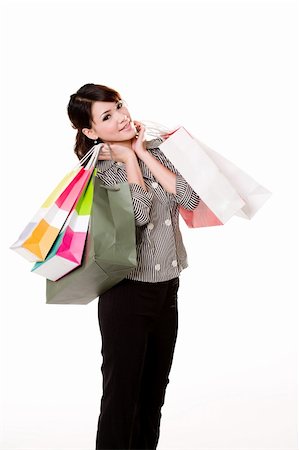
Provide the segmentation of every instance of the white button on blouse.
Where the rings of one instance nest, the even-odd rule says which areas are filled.
[[[160,264],[156,264],[155,266],[155,270],[158,271],[160,270]]]
[[[166,225],[169,226],[171,225],[171,220],[170,219],[166,219],[165,222]]]
[[[153,182],[151,183],[153,188],[156,189],[158,187],[158,183],[157,182]]]
[[[172,262],[172,266],[175,267],[177,266],[177,260],[173,260]]]
[[[154,228],[154,224],[153,223],[149,223],[147,226],[148,229],[151,230]]]

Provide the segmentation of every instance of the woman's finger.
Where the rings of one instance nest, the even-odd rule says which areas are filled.
[[[145,130],[145,129],[144,125],[141,124],[138,131],[138,140],[142,141],[144,136]]]
[[[107,159],[107,155],[100,154],[98,158],[99,160],[103,160]]]
[[[108,150],[102,149],[100,150],[102,151],[100,151],[98,159],[102,159],[104,160],[111,159],[110,151],[107,149]]]
[[[141,129],[144,125],[140,122],[136,120],[133,121],[135,127],[137,131],[137,132],[141,131]]]
[[[107,144],[103,144],[100,150],[100,154],[105,155],[110,154],[110,152],[109,148]]]

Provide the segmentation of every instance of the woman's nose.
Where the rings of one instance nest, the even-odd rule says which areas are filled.
[[[125,114],[121,112],[119,112],[119,119],[118,119],[120,123],[121,123],[129,118],[128,117],[126,114]]]

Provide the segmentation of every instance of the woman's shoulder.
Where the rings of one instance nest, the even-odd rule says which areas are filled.
[[[96,176],[101,179],[100,180],[106,184],[112,184],[120,182],[125,182],[126,180],[126,176],[123,169],[123,164],[121,163],[116,162],[112,160],[99,160],[97,164],[97,171]]]
[[[165,141],[161,138],[156,138],[149,141],[148,142],[147,140],[145,145],[147,150],[156,158],[160,160],[163,164],[167,163],[167,159],[164,154],[162,150],[160,148],[161,144]]]
[[[155,138],[151,140],[145,142],[145,145],[147,149],[155,149],[159,147],[163,142],[163,139],[161,138]]]

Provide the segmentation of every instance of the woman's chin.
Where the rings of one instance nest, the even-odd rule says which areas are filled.
[[[125,132],[120,132],[121,136],[121,140],[124,141],[131,140],[138,136],[137,132],[133,129],[131,129],[129,133],[129,131]]]

